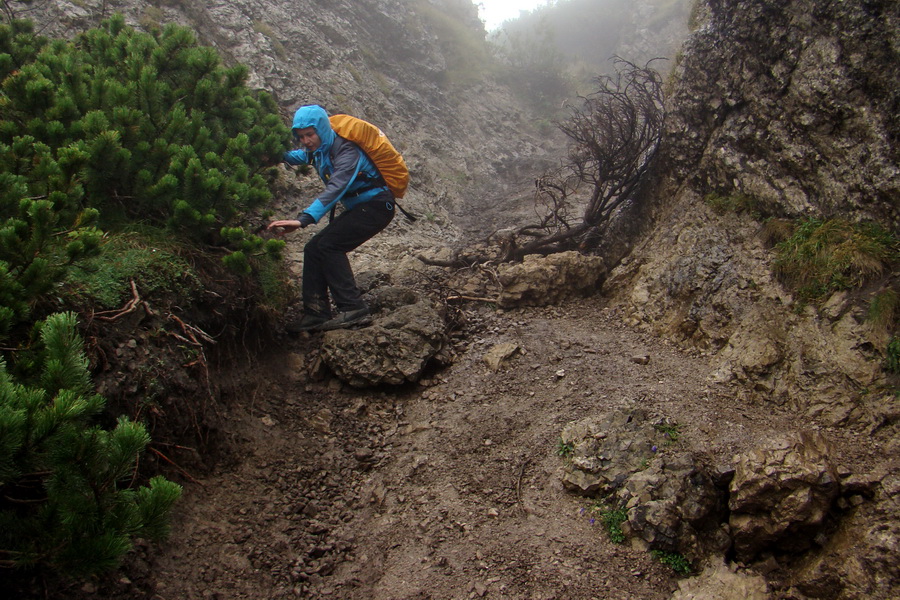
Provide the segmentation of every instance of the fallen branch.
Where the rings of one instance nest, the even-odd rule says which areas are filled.
[[[495,303],[499,301],[495,298],[488,298],[471,296],[461,295],[455,295],[453,296],[448,296],[446,299],[447,301],[456,300],[477,301]]]

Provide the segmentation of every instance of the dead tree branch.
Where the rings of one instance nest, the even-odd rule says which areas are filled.
[[[665,114],[664,110],[661,77],[648,63],[642,68],[622,59],[616,58],[616,75],[596,77],[597,91],[582,99],[582,106],[572,110],[570,118],[558,126],[573,142],[565,164],[559,169],[536,180],[536,193],[545,210],[538,223],[519,228],[504,256],[505,260],[519,260],[527,254],[545,254],[578,248],[583,250],[595,246],[602,238],[618,210],[626,203],[636,201],[639,187],[651,166],[661,142]],[[571,220],[568,215],[579,203],[576,194],[587,187],[587,197],[579,220]]]

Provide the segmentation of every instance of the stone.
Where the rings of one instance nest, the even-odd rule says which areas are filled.
[[[817,432],[802,432],[795,435],[776,438],[759,449],[736,456],[735,474],[730,486],[729,508],[731,512],[729,524],[733,532],[735,553],[739,560],[749,561],[765,550],[784,552],[800,552],[810,548],[840,490],[839,479],[836,469],[831,461],[831,450],[823,435]]]
[[[555,304],[566,298],[589,295],[596,292],[606,273],[604,262],[600,257],[582,255],[574,250],[545,256],[531,255],[525,257],[522,263],[504,264],[498,268],[499,278],[502,288],[498,302],[501,307],[506,308],[521,306],[543,306]]]
[[[645,469],[632,475],[616,494],[618,501],[628,507],[628,525],[630,533],[639,538],[647,548],[676,552],[692,557],[700,557],[712,552],[724,552],[730,544],[730,539],[719,535],[720,525],[724,518],[725,494],[715,486],[711,477],[704,471],[696,457],[687,452],[679,452],[670,457],[658,457]]]
[[[397,385],[418,380],[429,361],[438,355],[447,342],[446,325],[442,312],[425,299],[412,304],[405,305],[375,318],[371,326],[355,330],[336,330],[327,332],[323,335],[321,352],[322,360],[338,379],[358,388],[370,387],[384,384]]]
[[[678,590],[672,595],[671,600],[770,600],[771,598],[766,581],[762,576],[738,572],[721,561],[707,567],[699,576],[678,581]]]
[[[502,366],[511,358],[522,350],[518,344],[506,342],[494,345],[485,353],[482,359],[492,371],[499,371]]]
[[[571,491],[585,495],[607,495],[620,488],[631,475],[641,470],[644,464],[653,457],[652,447],[663,442],[658,431],[654,430],[649,414],[641,409],[629,410],[623,409],[610,412],[602,416],[588,418],[567,424],[559,435],[562,444],[573,449],[562,475],[562,484]]]

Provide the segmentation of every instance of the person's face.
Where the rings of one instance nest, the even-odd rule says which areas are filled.
[[[309,152],[314,152],[321,144],[321,140],[314,127],[305,127],[307,128],[295,129],[293,131],[294,139],[299,145]]]

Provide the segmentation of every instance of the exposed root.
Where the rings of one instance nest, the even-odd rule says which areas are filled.
[[[150,308],[147,302],[142,300],[139,295],[134,280],[130,280],[131,287],[133,296],[121,309],[108,311],[92,312],[92,318],[96,318],[100,320],[112,322],[128,314],[132,313],[140,307],[143,307],[147,315],[151,316],[155,315],[154,311]]]
[[[160,451],[152,447],[149,447],[148,450],[171,465],[180,473],[189,479],[190,481],[199,485],[205,488],[205,484],[197,480],[186,471]]]

